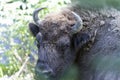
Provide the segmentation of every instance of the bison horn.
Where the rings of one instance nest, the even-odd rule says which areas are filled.
[[[41,22],[38,16],[38,12],[41,11],[41,10],[47,8],[45,7],[41,8],[39,8],[34,11],[33,14],[33,19],[35,23],[39,26]]]
[[[74,12],[71,13],[73,14],[75,19],[76,19],[76,22],[74,26],[72,28],[72,32],[71,30],[72,34],[74,34],[78,32],[82,29],[83,25],[83,22],[79,15]]]

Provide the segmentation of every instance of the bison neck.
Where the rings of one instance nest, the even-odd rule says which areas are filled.
[[[120,28],[120,25],[117,23],[115,22],[118,22],[120,18],[114,17],[114,20],[112,17],[112,19],[110,18],[106,19],[105,24],[103,26],[99,27],[97,27],[98,29],[97,36],[95,42],[92,47],[88,52],[83,52],[83,55],[81,56],[79,56],[80,76],[80,80],[116,80],[120,79],[120,63],[119,65],[120,59],[120,30],[119,32]]]

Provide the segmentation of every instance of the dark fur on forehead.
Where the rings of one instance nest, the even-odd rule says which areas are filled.
[[[49,39],[55,40],[61,36],[66,35],[68,35],[69,31],[70,33],[71,28],[75,23],[74,15],[71,13],[73,12],[67,9],[65,10],[63,10],[55,13],[51,13],[47,15],[46,16],[44,19],[43,21],[42,19],[42,28],[41,26],[40,31],[43,35],[45,40],[51,40]]]

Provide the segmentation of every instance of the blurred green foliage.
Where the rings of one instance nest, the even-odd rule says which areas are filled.
[[[76,5],[76,4],[80,6],[80,7],[89,8],[99,9],[100,8],[109,8],[113,7],[119,9],[120,9],[120,0],[71,0],[72,2],[72,4]]]
[[[34,72],[34,66],[37,58],[36,53],[37,53],[37,49],[35,45],[34,44],[34,39],[31,35],[28,29],[28,23],[33,21],[32,18],[32,12],[36,9],[34,8],[44,7],[48,7],[48,8],[40,12],[40,17],[44,17],[46,14],[51,12],[55,10],[57,10],[64,6],[66,6],[66,4],[70,3],[70,0],[0,0],[0,36],[1,36],[0,39],[0,77],[4,77],[7,76],[7,79],[5,78],[2,80],[8,80],[12,78],[15,80],[34,80],[33,78],[34,74],[29,74],[32,72]],[[29,58],[30,56],[30,60],[24,65],[25,62],[27,58]],[[16,76],[17,74],[17,77],[15,77]],[[28,79],[27,77],[28,75]],[[14,78],[13,77],[14,75]]]

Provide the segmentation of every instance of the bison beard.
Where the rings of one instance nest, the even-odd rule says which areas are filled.
[[[83,9],[78,8],[80,7],[76,7],[71,10],[76,11],[74,12],[69,10],[62,11],[58,13],[53,13],[49,15],[46,16],[43,20],[39,20],[37,14],[38,16],[38,11],[42,9],[40,9],[34,10],[37,11],[33,13],[34,20],[36,24],[32,23],[29,24],[29,26],[31,33],[35,36],[38,43],[37,45],[38,49],[38,61],[36,65],[36,70],[37,74],[42,73],[50,77],[49,78],[49,79],[54,80],[59,80],[59,78],[64,72],[68,67],[75,63],[77,64],[80,70],[79,79],[77,80],[119,80],[120,78],[120,64],[119,66],[120,58],[119,60],[120,52],[120,36],[119,38],[120,31],[115,31],[113,30],[120,29],[118,25],[114,26],[111,21],[114,21],[118,19],[116,16],[111,16],[111,14],[113,15],[112,10],[109,10],[109,13],[105,14],[103,12],[97,11],[91,11]],[[94,38],[90,36],[96,29],[98,30],[95,42],[89,51],[84,51],[84,46],[89,45],[89,43]],[[75,13],[76,12],[80,14],[83,21],[83,23],[78,15]],[[82,28],[82,23],[85,26],[83,27]],[[107,16],[109,15],[110,12],[110,16]],[[83,50],[80,49],[82,48]]]

